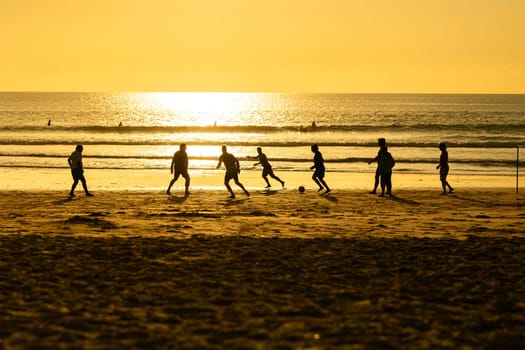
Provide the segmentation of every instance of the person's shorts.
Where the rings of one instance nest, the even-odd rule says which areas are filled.
[[[178,171],[176,170],[174,174],[174,179],[177,179],[182,175],[183,178],[188,178],[189,176],[188,171],[186,170],[182,171]]]
[[[315,170],[314,175],[313,173],[313,177],[320,179],[323,179],[325,176],[325,171],[323,170]]]
[[[270,176],[275,176],[273,171],[272,167],[266,167],[264,168],[263,169],[262,176],[265,177],[269,175]]]
[[[440,177],[441,179],[445,179],[447,176],[449,172],[449,167],[440,167]]]
[[[232,179],[236,181],[238,181],[238,173],[237,169],[230,169],[226,171],[225,176],[225,181],[228,181]]]
[[[386,179],[391,178],[392,174],[392,170],[381,170],[380,173],[380,175],[382,179]]]
[[[72,176],[75,181],[81,180],[85,180],[83,173],[83,169],[71,169]]]

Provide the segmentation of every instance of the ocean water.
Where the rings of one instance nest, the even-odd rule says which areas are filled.
[[[374,172],[376,167],[366,163],[377,154],[377,138],[384,137],[396,162],[395,172],[412,173],[435,173],[440,154],[438,144],[445,141],[448,145],[451,174],[513,175],[516,171],[517,145],[525,145],[525,95],[363,94],[283,94],[261,93],[34,93],[0,92],[0,168],[67,168],[67,158],[77,144],[84,144],[84,166],[93,169],[169,169],[171,157],[181,143],[187,143],[191,170],[213,169],[220,154],[220,146],[224,144],[240,159],[243,168],[253,168],[256,146],[261,146],[276,170],[283,171],[308,170],[312,161],[311,144],[318,143],[325,159],[328,172]]]

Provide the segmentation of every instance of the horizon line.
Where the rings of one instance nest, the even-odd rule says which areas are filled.
[[[107,94],[130,93],[128,94],[137,93],[199,93],[208,94],[212,93],[237,94],[268,94],[311,95],[321,95],[325,94],[340,95],[525,95],[525,92],[300,92],[278,91],[182,91],[152,90],[140,91],[136,90],[122,91],[95,91],[55,90],[0,90],[0,93],[68,93]]]

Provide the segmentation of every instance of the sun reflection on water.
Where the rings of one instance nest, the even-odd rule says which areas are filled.
[[[157,120],[151,120],[152,124],[166,126],[175,125],[198,126],[215,126],[226,125],[230,126],[245,125],[246,122],[243,117],[243,112],[250,110],[249,106],[256,102],[257,98],[257,94],[236,93],[222,93],[188,92],[186,93],[159,93],[141,94],[137,96],[148,109],[157,111],[156,116]]]

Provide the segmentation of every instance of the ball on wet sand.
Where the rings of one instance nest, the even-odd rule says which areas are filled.
[[[298,191],[301,193],[304,193],[305,191],[305,187],[301,185],[301,186],[298,187]]]

